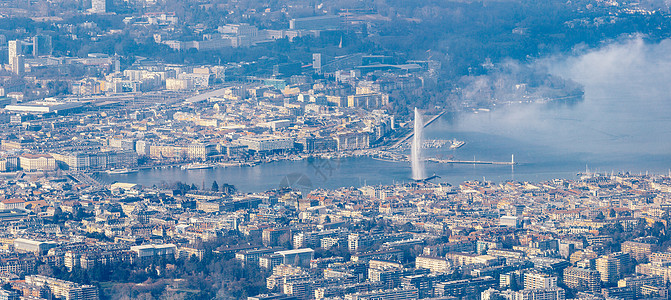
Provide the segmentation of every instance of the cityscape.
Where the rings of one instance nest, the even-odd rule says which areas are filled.
[[[404,300],[427,299],[470,300],[671,300],[671,135],[670,129],[671,2],[660,0],[627,1],[603,0],[363,1],[254,0],[9,0],[0,2],[0,229],[0,300],[242,299],[253,300]]]

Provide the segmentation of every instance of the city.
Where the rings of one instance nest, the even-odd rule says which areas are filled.
[[[597,300],[670,299],[671,265],[671,185],[668,102],[671,9],[666,1],[437,1],[402,3],[398,1],[272,1],[234,0],[58,1],[0,1],[0,225],[0,299],[189,299],[308,300],[312,299]],[[589,163],[597,167],[577,169]]]

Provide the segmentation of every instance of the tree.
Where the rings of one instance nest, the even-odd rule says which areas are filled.
[[[217,192],[215,191],[219,191],[219,186],[216,180],[214,181],[213,181],[212,185],[211,190]]]
[[[39,266],[38,267],[38,274],[41,275],[49,277],[53,277],[54,276],[54,272],[52,267],[50,265],[44,264]]]
[[[599,211],[598,215],[595,217],[593,218],[596,220],[604,220],[605,218],[604,214],[602,213],[604,212]]]
[[[54,211],[53,219],[53,223],[59,223],[64,216],[61,208],[60,207],[56,207]]]

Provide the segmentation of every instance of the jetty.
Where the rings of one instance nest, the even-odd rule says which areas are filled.
[[[468,164],[491,165],[514,165],[518,164],[514,161],[514,154],[511,158],[511,161],[494,161],[470,160],[461,160],[447,159],[431,158],[427,158],[424,160],[437,163],[452,164]]]
[[[414,136],[414,131],[410,131],[408,134],[396,142],[390,147],[391,149],[399,147],[401,144],[409,139]],[[438,114],[434,116],[430,119],[424,123],[424,127],[426,127],[435,121],[448,111],[443,111]]]

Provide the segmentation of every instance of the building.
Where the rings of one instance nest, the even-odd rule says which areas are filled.
[[[299,300],[296,297],[279,293],[276,293],[272,294],[264,294],[248,297],[247,296],[247,300]]]
[[[31,101],[31,102],[8,105],[5,108],[6,111],[19,112],[37,114],[55,114],[62,115],[70,112],[79,110],[83,107],[83,103],[77,102],[70,102],[48,101]]]
[[[642,298],[647,298],[668,299],[669,297],[669,288],[663,285],[653,286],[649,285],[645,285],[641,287],[641,294]]]
[[[475,244],[471,241],[466,240],[464,241],[452,242],[423,247],[423,255],[430,256],[443,256],[451,252],[455,252],[470,253],[474,252],[476,248]]]
[[[498,285],[498,281],[492,277],[488,276],[481,277],[436,283],[434,290],[435,297],[457,297],[463,299],[475,299],[484,291],[490,288],[492,288]]]
[[[167,78],[166,81],[166,89],[175,91],[182,90],[190,90],[194,88],[194,84],[192,79],[183,79],[171,78]]]
[[[138,159],[138,154],[132,150],[122,150],[118,151],[88,152],[62,153],[50,153],[61,166],[66,166],[71,170],[75,170],[79,171],[84,170],[102,170],[114,168],[120,169],[123,168],[132,168],[137,167]]]
[[[636,296],[635,289],[631,287],[612,287],[610,288],[606,288],[602,289],[602,294],[608,299],[614,299],[631,300],[635,299]]]
[[[463,253],[450,253],[446,256],[453,261],[455,266],[475,265],[488,266],[493,266],[502,265],[505,263],[505,259],[501,257],[496,257],[488,255],[479,255]]]
[[[18,300],[20,299],[18,294],[14,291],[2,290],[0,290],[0,300]]]
[[[274,252],[274,254],[281,256],[282,260],[282,264],[296,266],[310,267],[310,262],[313,258],[314,254],[314,250],[310,248],[304,248],[300,249],[288,250]]]
[[[671,263],[667,262],[653,261],[652,263],[644,264],[640,264],[636,266],[636,273],[639,274],[653,276],[660,276],[664,278],[665,282],[671,281]]]
[[[647,259],[654,251],[656,247],[654,244],[636,242],[632,241],[626,241],[621,244],[621,251],[625,253],[629,253],[637,262],[641,262]]]
[[[647,276],[643,275],[645,276],[627,277],[618,281],[618,287],[629,287],[633,288],[636,294],[640,297],[642,294],[642,290],[641,290],[643,286],[665,286],[665,281],[663,277],[659,276]]]
[[[446,273],[450,271],[451,267],[451,263],[446,259],[442,257],[421,256],[417,256],[415,262],[415,268],[423,268],[431,270],[431,272],[436,273]]]
[[[22,42],[18,40],[13,40],[8,42],[8,60],[12,70],[12,72],[18,75],[22,75],[25,67],[23,55]]]
[[[37,35],[32,37],[33,47],[33,56],[36,57],[47,55],[51,55],[53,47],[52,46],[52,37],[47,35]]]
[[[118,248],[116,249],[95,249],[87,251],[67,251],[63,256],[63,265],[71,271],[76,267],[84,269],[90,269],[97,265],[107,265],[124,262],[133,263],[136,253],[128,250],[125,248]]]
[[[618,261],[615,259],[608,256],[605,256],[600,258],[596,259],[596,268],[600,275],[601,281],[607,283],[611,283],[619,281],[618,266]]]
[[[127,139],[116,136],[108,139],[108,143],[109,147],[118,149],[123,150],[134,150],[136,146],[136,141],[132,139]]]
[[[39,286],[45,286],[49,288],[54,297],[65,300],[98,300],[99,298],[97,287],[89,285],[80,285],[76,283],[39,275],[29,275],[31,276],[26,276],[25,281],[27,284]]]
[[[566,298],[564,289],[556,287],[552,288],[542,289],[526,289],[518,291],[513,294],[512,300],[565,300]]]
[[[260,257],[267,255],[272,254],[277,250],[273,249],[269,249],[265,248],[267,249],[261,249],[247,250],[239,252],[238,251],[235,255],[236,259],[239,260],[244,264],[255,264],[259,262]]]
[[[278,246],[282,244],[291,240],[291,228],[268,228],[263,230],[262,235],[262,241],[265,246]]]
[[[370,135],[365,132],[349,132],[345,133],[341,133],[337,134],[336,138],[338,151],[350,150],[367,149],[370,145]]]
[[[188,146],[187,150],[187,154],[189,158],[194,159],[200,159],[205,160],[208,156],[212,155],[217,154],[216,145],[214,144],[202,144],[198,143],[198,144],[195,143]]]
[[[420,299],[432,297],[434,296],[434,284],[442,281],[449,280],[450,275],[446,274],[421,274],[417,275],[404,276],[401,280],[401,287],[405,289],[416,288],[419,292],[419,297]]]
[[[21,199],[15,198],[10,198],[12,199],[7,199],[0,201],[0,209],[6,210],[11,209],[25,209],[25,201]]]
[[[521,227],[521,222],[518,216],[501,216],[500,219],[499,224],[502,226],[507,226],[517,228]]]
[[[36,256],[32,254],[14,254],[9,256],[5,255],[0,258],[0,273],[5,274],[30,274],[35,271],[36,266],[38,260]]]
[[[533,272],[529,272],[524,274],[524,289],[532,290],[545,289],[552,289],[557,287],[557,277],[542,273]]]
[[[345,298],[347,300],[376,300],[380,299],[391,300],[408,300],[419,299],[419,292],[416,288],[402,289],[398,289],[380,290],[376,291],[356,293],[346,295]]]
[[[565,285],[572,289],[577,291],[600,292],[600,276],[598,271],[594,270],[572,267],[570,267],[563,270],[563,280]]]
[[[294,142],[293,138],[277,136],[273,135],[260,135],[258,136],[242,137],[237,140],[242,145],[247,146],[249,150],[256,152],[271,152],[288,151],[294,149]]]
[[[56,162],[53,156],[46,154],[31,154],[25,153],[19,156],[20,168],[27,172],[46,171],[52,171],[56,170]]]
[[[605,283],[617,283],[623,274],[626,269],[628,269],[629,261],[629,256],[627,253],[623,253],[615,253],[605,256],[596,259],[596,268],[600,275],[601,281]]]
[[[25,72],[25,59],[24,55],[19,55],[11,58],[10,64],[12,68],[12,72],[17,75],[22,76]]]
[[[132,246],[131,251],[137,252],[138,259],[142,260],[143,259],[151,259],[155,257],[170,258],[174,258],[178,254],[176,246],[173,244],[167,244],[157,245],[152,244],[148,245]]]
[[[259,260],[259,266],[266,269],[272,270],[277,266],[281,265],[283,261],[283,257],[281,255],[274,253],[260,257]]]
[[[333,29],[339,27],[341,23],[341,18],[336,15],[323,15],[325,16],[320,16],[300,18],[291,19],[290,21],[289,28],[293,30],[318,30]]]
[[[355,107],[367,109],[374,109],[381,108],[389,104],[389,97],[387,94],[379,93],[369,93],[365,94],[361,94],[351,95],[347,97],[348,103],[348,107]]]
[[[517,290],[523,288],[524,272],[519,270],[515,271],[509,272],[500,275],[499,286],[500,288],[505,289]]]
[[[56,247],[58,244],[54,242],[44,242],[33,240],[19,238],[15,239],[13,244],[15,250],[25,252],[32,252],[39,255],[44,254],[50,249]]]
[[[108,0],[92,0],[91,2],[92,6],[91,8],[91,12],[96,13],[106,13],[108,10],[109,9],[108,4]]]

